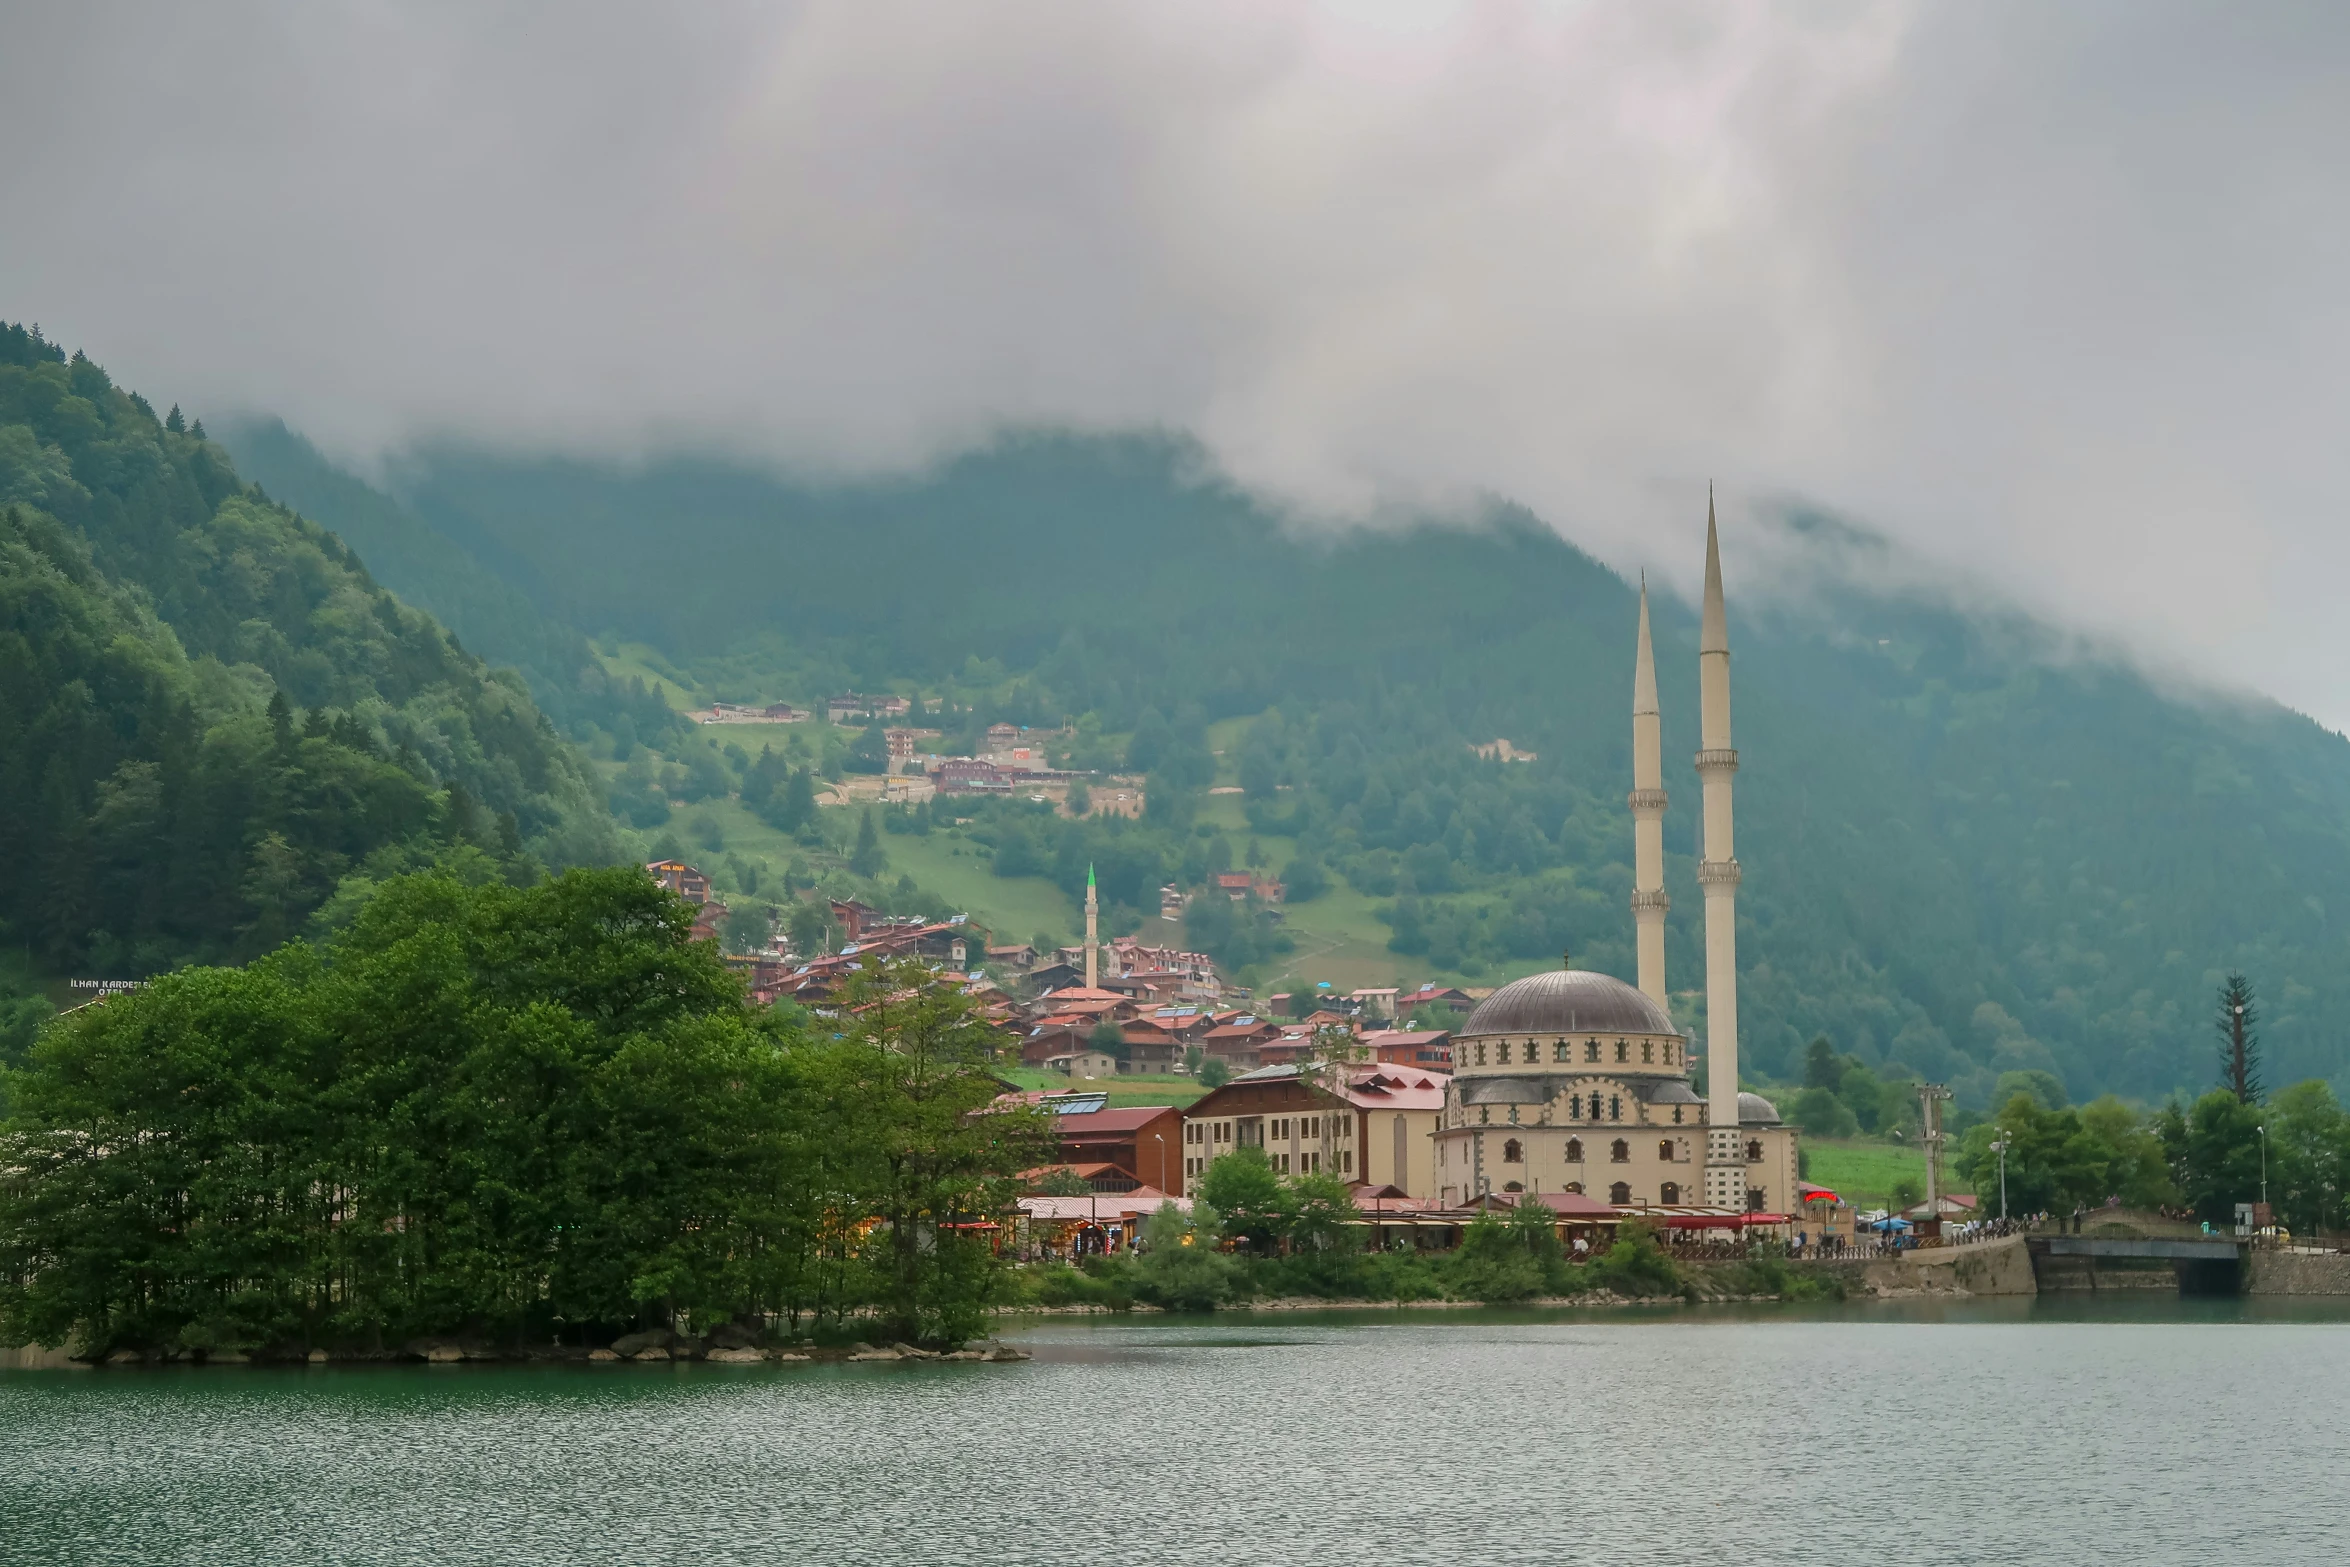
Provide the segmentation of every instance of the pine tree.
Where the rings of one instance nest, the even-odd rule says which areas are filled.
[[[179,406],[175,403],[171,408],[164,422],[165,428],[172,433],[185,433],[187,427],[185,419]]]
[[[877,876],[887,863],[880,845],[873,811],[869,809],[862,814],[854,849],[849,862],[852,872],[861,877]]]
[[[2242,973],[2230,972],[2219,991],[2216,1024],[2222,1040],[2220,1085],[2244,1105],[2257,1102],[2264,1094],[2259,1068],[2259,1049],[2256,1028],[2258,1014],[2252,987]]]

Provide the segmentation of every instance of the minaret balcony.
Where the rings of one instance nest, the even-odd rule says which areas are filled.
[[[1701,861],[1696,870],[1696,877],[1701,885],[1734,888],[1740,883],[1742,875],[1739,863],[1735,859]]]
[[[1735,748],[1702,749],[1695,755],[1695,768],[1701,775],[1715,772],[1734,773],[1739,767],[1738,753]]]
[[[1643,790],[1636,789],[1629,794],[1627,803],[1635,817],[1650,816],[1662,817],[1667,807],[1668,795],[1663,789]]]
[[[1650,912],[1661,917],[1670,910],[1670,896],[1664,889],[1636,889],[1631,896],[1631,907],[1636,916]]]

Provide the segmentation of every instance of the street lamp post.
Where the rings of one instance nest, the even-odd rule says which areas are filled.
[[[2255,1126],[2260,1138],[2261,1164],[2261,1203],[2265,1210],[2269,1199],[2266,1165],[2266,1140],[2265,1123]]]
[[[2003,1222],[2008,1216],[2007,1193],[2005,1178],[2005,1155],[2010,1145],[2011,1139],[2004,1135],[1990,1144],[1990,1148],[1998,1155],[2000,1195],[2000,1216]]]

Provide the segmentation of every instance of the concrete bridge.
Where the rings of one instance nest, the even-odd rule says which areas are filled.
[[[2025,1237],[2037,1290],[2175,1289],[2183,1293],[2230,1294],[2242,1292],[2249,1273],[2250,1242],[2226,1235],[2128,1233],[2123,1225],[2099,1224],[2099,1233],[2034,1235]]]

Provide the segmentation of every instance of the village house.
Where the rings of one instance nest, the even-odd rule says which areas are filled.
[[[1245,1015],[1211,1028],[1200,1035],[1198,1041],[1207,1056],[1221,1060],[1234,1070],[1252,1070],[1261,1064],[1261,1050],[1281,1038],[1282,1031],[1279,1026],[1265,1019]]]
[[[782,702],[763,705],[744,705],[713,701],[710,709],[696,716],[701,724],[786,724],[801,722],[807,717],[806,713]]]
[[[646,863],[645,870],[658,882],[680,898],[695,904],[705,904],[710,898],[710,883],[707,877],[689,864],[678,860],[659,860]]]
[[[1214,1159],[1244,1146],[1262,1149],[1278,1175],[1327,1174],[1348,1182],[1393,1188],[1413,1197],[1433,1197],[1436,1181],[1433,1142],[1449,1080],[1442,1074],[1361,1065],[1333,1066],[1317,1076],[1282,1064],[1244,1074],[1201,1098],[1183,1113],[1183,1170],[1195,1181]]]
[[[946,758],[928,774],[938,795],[1010,794],[1018,783],[1018,775],[1012,770],[985,760],[970,758]]]
[[[1055,1111],[1056,1156],[1068,1164],[1103,1163],[1120,1170],[1131,1184],[1152,1187],[1176,1196],[1183,1194],[1182,1112],[1174,1106],[1109,1107],[1103,1094],[1048,1098],[1043,1102]]]
[[[1372,1030],[1361,1035],[1361,1044],[1372,1053],[1373,1059],[1384,1064],[1414,1066],[1448,1072],[1452,1069],[1451,1034],[1445,1031]]]
[[[1127,1057],[1123,1070],[1139,1074],[1173,1072],[1183,1061],[1186,1046],[1175,1026],[1153,1014],[1129,1018],[1120,1024],[1121,1036]]]
[[[904,716],[910,712],[911,704],[907,697],[859,694],[852,691],[829,698],[826,704],[828,716],[835,723],[863,718]]]
[[[1084,1045],[1077,1048],[1047,1056],[1039,1063],[1044,1069],[1062,1073],[1076,1079],[1095,1080],[1113,1077],[1118,1074],[1119,1065],[1115,1057],[1091,1045]]]

